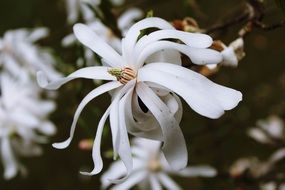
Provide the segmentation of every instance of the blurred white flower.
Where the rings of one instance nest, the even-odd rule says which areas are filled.
[[[260,120],[256,122],[257,127],[252,128],[248,130],[248,135],[255,140],[260,143],[267,144],[269,143],[270,144],[275,142],[276,141],[284,140],[285,136],[284,125],[284,123],[282,119],[276,116],[271,116],[264,120]]]
[[[264,183],[260,185],[260,190],[285,190],[285,183],[278,184],[277,182],[272,181],[270,182]]]
[[[70,24],[72,24],[79,20],[79,17],[82,16],[84,21],[88,23],[88,22],[92,21],[95,17],[94,13],[93,12],[87,5],[88,4],[94,7],[95,8],[101,4],[101,0],[65,0],[67,12],[67,19]],[[111,0],[111,3],[116,6],[118,6],[124,3],[124,0]]]
[[[62,85],[76,78],[98,79],[112,81],[98,87],[89,93],[83,100],[76,111],[71,129],[70,136],[66,141],[53,145],[58,148],[66,148],[71,142],[79,115],[87,103],[96,97],[111,90],[112,102],[99,123],[93,149],[93,158],[96,168],[89,174],[97,174],[103,167],[100,151],[101,136],[106,119],[110,114],[110,123],[113,141],[114,153],[119,155],[128,170],[127,175],[132,171],[132,159],[127,131],[133,135],[163,141],[162,150],[167,160],[172,168],[178,170],[186,166],[188,158],[187,150],[183,135],[179,125],[182,109],[179,98],[175,94],[180,95],[189,105],[193,110],[202,115],[211,118],[219,118],[227,110],[233,109],[242,99],[242,94],[238,91],[216,84],[199,74],[181,66],[180,52],[189,57],[193,63],[200,65],[215,64],[222,61],[222,55],[218,52],[208,48],[212,43],[212,38],[204,34],[194,34],[175,30],[171,24],[160,18],[153,17],[144,19],[131,27],[122,41],[122,56],[112,48],[87,26],[82,24],[76,24],[73,29],[78,40],[100,56],[105,66],[98,66],[83,68],[62,79],[49,83],[42,72],[38,72],[38,81],[41,87],[48,89],[57,89]],[[138,39],[142,30],[153,27],[160,29]],[[169,41],[169,39],[177,39],[185,44]]]
[[[7,72],[16,78],[19,78],[19,74],[25,72],[29,73],[33,77],[35,77],[38,70],[42,70],[46,74],[49,79],[53,79],[57,78],[61,76],[53,67],[55,61],[51,55],[48,51],[34,44],[37,41],[47,36],[48,32],[47,28],[38,28],[33,30],[21,29],[8,31],[4,34],[3,38],[0,38],[0,68],[2,68],[3,72]],[[20,76],[27,76],[21,74]]]
[[[42,150],[38,145],[38,143],[45,143],[47,139],[46,136],[52,136],[55,132],[55,127],[47,118],[48,114],[54,110],[55,106],[53,102],[41,100],[39,94],[39,89],[36,84],[32,84],[27,81],[17,81],[2,73],[0,76],[0,155],[4,168],[4,175],[5,179],[9,179],[15,176],[18,170],[24,171],[23,167],[19,162],[17,156],[32,156],[41,154]]]
[[[277,190],[277,186],[275,182],[267,182],[269,183],[261,184],[260,186],[260,190]]]
[[[157,190],[163,187],[169,190],[178,190],[183,189],[177,185],[174,180],[169,177],[169,175],[175,175],[183,177],[214,177],[217,173],[215,169],[211,167],[207,166],[202,166],[188,167],[180,171],[176,171],[171,168],[168,164],[160,150],[161,142],[140,138],[133,138],[133,144],[131,149],[134,157],[133,159],[134,167],[128,179],[122,183],[111,187],[112,190],[126,190],[131,188],[137,185],[139,189],[146,190],[150,189]],[[112,163],[110,168],[103,174],[101,178],[102,188],[105,189],[112,185],[110,180],[118,179],[126,174],[122,161],[117,161]]]
[[[243,175],[245,172],[249,171],[251,175],[255,178],[258,178],[264,176],[270,172],[275,167],[278,162],[282,161],[285,157],[285,148],[281,148],[273,153],[266,161],[261,161],[257,158],[256,157],[244,158],[239,159],[231,166],[230,171],[231,176],[236,177]]]

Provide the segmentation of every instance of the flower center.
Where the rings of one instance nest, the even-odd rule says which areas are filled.
[[[148,165],[148,169],[152,172],[157,172],[161,170],[162,168],[161,164],[160,164],[159,160],[155,159],[153,159],[149,161]]]
[[[136,78],[136,72],[132,69],[128,67],[124,67],[126,68],[121,69],[123,68],[112,68],[108,70],[108,73],[117,78],[117,80],[123,84],[127,84],[130,81]]]

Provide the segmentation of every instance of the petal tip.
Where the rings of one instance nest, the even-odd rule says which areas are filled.
[[[65,142],[61,143],[53,143],[52,146],[57,149],[64,149],[68,147],[69,146],[69,142]]]
[[[42,71],[38,71],[37,74],[37,81],[38,85],[42,88],[46,88],[48,84],[48,81],[46,76]]]

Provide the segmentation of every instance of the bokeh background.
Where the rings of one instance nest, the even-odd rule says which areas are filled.
[[[258,189],[258,181],[250,178],[235,180],[229,177],[228,172],[230,166],[240,157],[257,156],[261,159],[265,159],[280,146],[285,146],[281,144],[277,146],[260,144],[248,137],[246,133],[249,127],[255,126],[257,120],[273,114],[285,119],[285,27],[281,27],[275,30],[267,31],[255,29],[245,37],[245,48],[246,56],[239,64],[238,68],[221,68],[219,72],[210,77],[214,82],[240,90],[243,94],[243,101],[233,110],[227,112],[221,119],[211,120],[194,113],[185,103],[183,119],[181,125],[188,147],[190,165],[209,164],[217,168],[219,172],[218,176],[210,179],[194,178],[175,178],[182,188],[194,190],[205,189],[220,190],[237,189],[242,186],[246,189]],[[106,95],[98,98],[86,107],[80,118],[75,139],[70,147],[64,150],[53,149],[50,144],[44,145],[45,152],[41,157],[29,158],[21,160],[29,169],[29,175],[25,178],[19,176],[7,182],[0,177],[0,190],[32,189],[39,190],[81,190],[100,189],[100,175],[89,177],[80,175],[78,170],[89,170],[93,165],[90,151],[83,151],[78,148],[79,139],[94,137],[98,121],[110,101]],[[61,43],[62,38],[71,32],[72,28],[66,21],[66,12],[64,2],[60,0],[0,0],[0,33],[1,37],[6,30],[29,27],[44,26],[50,28],[50,36],[39,42],[43,45],[51,48],[58,60],[57,68],[66,74],[78,68],[75,61],[78,51],[74,48],[62,48]],[[132,0],[117,10],[123,10],[128,7],[135,6],[145,11],[154,10],[154,15],[169,20],[180,19],[190,15],[196,18],[202,28],[209,28],[214,25],[236,16],[242,8],[244,0],[202,0],[196,1],[199,8],[191,6],[192,1],[174,0]],[[57,105],[57,111],[50,116],[56,125],[58,130],[57,136],[51,138],[51,142],[59,141],[67,137],[74,112],[79,102],[90,90],[94,88],[95,84],[89,81],[78,80],[64,86],[58,92]],[[219,38],[228,43],[237,38],[237,32],[242,25],[238,24],[228,29],[216,32],[212,34],[215,38]],[[281,12],[271,0],[266,4],[268,11],[265,18],[265,23],[274,23],[284,18]],[[111,145],[110,133],[106,130],[102,144],[102,150],[108,151]],[[104,161],[104,171],[113,160],[107,157]],[[279,169],[285,171],[285,161]]]

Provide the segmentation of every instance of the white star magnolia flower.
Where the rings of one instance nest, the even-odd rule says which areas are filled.
[[[171,168],[168,164],[160,150],[161,142],[146,139],[138,138],[133,139],[133,144],[131,148],[133,156],[134,167],[128,179],[122,183],[114,186],[110,189],[115,190],[125,190],[130,189],[136,185],[142,190],[152,189],[153,190],[161,190],[162,186],[169,190],[178,190],[182,189],[167,175],[175,175],[183,177],[212,177],[216,176],[217,171],[213,168],[208,166],[202,166],[188,167],[180,171],[176,171]],[[111,184],[110,179],[117,179],[125,175],[124,167],[121,161],[117,161],[112,163],[110,168],[102,175],[101,180],[103,189],[107,189]]]
[[[25,72],[30,74],[31,76],[35,77],[37,70],[43,70],[49,79],[54,79],[62,76],[53,68],[53,64],[55,61],[48,51],[35,45],[34,43],[39,40],[47,36],[48,30],[44,28],[38,28],[31,31],[26,29],[20,29],[11,31],[7,31],[1,39],[0,37],[0,68],[2,67],[3,71],[7,72],[18,79],[20,73]],[[26,76],[21,74],[20,76]]]
[[[2,161],[4,168],[4,175],[5,179],[9,179],[15,176],[18,170],[23,171],[23,166],[18,161],[17,156],[33,156],[41,154],[42,150],[36,143],[45,143],[47,139],[45,136],[49,136],[55,134],[55,128],[53,124],[46,119],[47,115],[54,110],[55,106],[53,102],[39,99],[39,88],[33,84],[28,83],[21,81],[17,81],[13,80],[5,74],[1,74],[0,77],[0,160]]]
[[[128,136],[128,131],[131,135],[164,141],[162,150],[171,167],[177,170],[184,168],[187,164],[187,150],[183,135],[179,125],[181,117],[181,108],[180,101],[175,94],[180,95],[189,105],[193,110],[202,115],[211,118],[219,118],[227,110],[234,108],[242,98],[242,94],[237,91],[214,83],[198,73],[182,67],[179,52],[186,54],[193,63],[202,65],[207,64],[215,64],[223,60],[220,53],[211,49],[207,49],[212,43],[211,37],[203,34],[193,34],[175,30],[172,25],[163,19],[153,17],[144,19],[132,26],[122,40],[122,56],[100,38],[86,25],[78,24],[74,25],[74,32],[78,40],[100,56],[106,66],[98,66],[83,68],[62,79],[49,83],[42,72],[38,72],[38,82],[41,87],[48,89],[56,89],[67,82],[77,78],[97,79],[111,81],[91,91],[83,100],[76,111],[71,129],[70,136],[65,142],[54,144],[58,148],[66,148],[71,142],[79,115],[86,104],[96,97],[108,91],[112,91],[112,102],[100,121],[97,130],[92,153],[95,166],[93,172],[84,174],[96,174],[101,171],[103,166],[100,151],[101,136],[106,119],[110,114],[110,122],[114,153],[119,155],[127,169],[127,175],[131,172],[133,165]],[[157,28],[160,29],[138,39],[142,30],[148,28]],[[180,40],[183,44],[167,40],[174,39]]]
[[[102,0],[65,0],[67,12],[67,19],[70,24],[74,23],[78,20],[81,13],[84,20],[84,21],[89,22],[93,20],[95,16],[92,10],[86,5],[87,3],[95,7],[95,8],[100,5],[101,1]],[[114,5],[118,6],[124,3],[124,0],[111,0],[111,3]]]
[[[274,140],[283,140],[285,137],[284,123],[283,120],[276,116],[273,116],[273,115],[264,120],[258,120],[257,123],[257,127],[252,128],[248,130],[248,135],[252,138],[258,142],[265,144],[275,143],[274,142]]]

